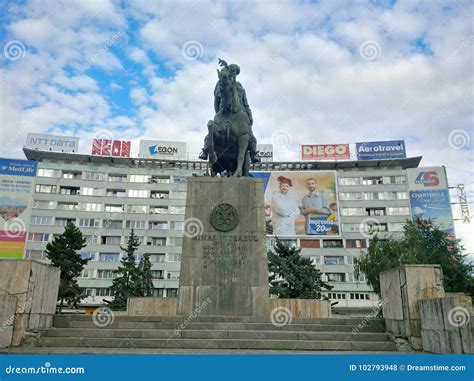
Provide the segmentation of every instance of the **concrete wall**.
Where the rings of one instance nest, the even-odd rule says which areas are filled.
[[[388,301],[383,304],[383,313],[386,323],[387,331],[396,335],[408,337],[413,348],[419,350],[422,348],[421,334],[421,325],[418,301],[422,299],[441,297],[445,296],[443,284],[442,270],[439,265],[407,265],[399,268],[388,270],[380,273],[381,298]]]
[[[326,318],[331,317],[331,309],[330,302],[325,300],[297,299],[270,299],[270,310],[273,311],[278,308],[284,307],[290,310],[292,317],[297,318]]]
[[[170,298],[148,297],[136,297],[128,299],[127,311],[128,315],[160,316],[172,316],[176,315],[177,311],[178,298]]]
[[[12,340],[11,346],[19,346],[24,332],[29,331],[46,329],[51,327],[53,317],[56,311],[56,304],[58,295],[60,271],[59,269],[34,260],[18,260],[2,259],[0,262],[0,290],[5,294],[16,296],[17,300]],[[1,311],[4,305],[0,305]]]
[[[451,353],[461,354],[464,353],[473,353],[473,338],[472,305],[471,298],[463,294],[449,294],[444,298],[439,298],[425,299],[418,302],[421,320],[421,333],[423,348],[425,351],[444,354]]]

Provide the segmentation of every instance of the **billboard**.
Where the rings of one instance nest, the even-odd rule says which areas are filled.
[[[139,149],[139,157],[148,158],[171,160],[186,160],[187,156],[187,144],[184,142],[167,141],[147,140],[140,140]]]
[[[130,157],[131,145],[130,141],[113,140],[105,139],[94,139],[93,141],[91,155],[102,156],[126,157]]]
[[[335,171],[310,171],[306,172],[294,171],[274,171],[270,172],[252,172],[251,176],[264,179],[266,225],[268,234],[283,237],[303,237],[340,236],[340,230]]]
[[[417,168],[411,168],[407,169],[408,182],[410,190],[441,189],[447,189],[448,187],[446,172],[444,167],[421,167]]]
[[[435,225],[449,236],[454,238],[454,228],[450,200],[449,191],[446,189],[441,189],[435,190],[432,189],[428,190],[418,190],[409,192],[410,198],[410,204],[413,221],[417,218],[426,219],[431,219]]]
[[[356,147],[357,157],[358,160],[378,160],[395,159],[399,159],[406,158],[405,142],[402,140],[395,141],[386,141],[366,142],[362,142],[356,143]]]
[[[302,160],[350,160],[350,151],[349,144],[332,144],[330,145],[301,145],[302,155]]]
[[[37,161],[17,160],[0,158],[0,258],[6,258],[23,259],[27,233],[27,228],[30,217],[30,207],[37,169]]]
[[[273,162],[273,145],[271,144],[257,144],[257,150],[258,152],[257,156],[260,160],[262,162]]]
[[[62,136],[43,134],[27,133],[27,140],[25,146],[26,148],[35,149],[43,151],[75,152],[79,152],[78,151],[79,138],[70,136]]]

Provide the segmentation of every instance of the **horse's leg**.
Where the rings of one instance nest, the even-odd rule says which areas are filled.
[[[250,166],[250,156],[248,150],[245,154],[243,166],[243,176],[247,177],[249,176]]]
[[[241,177],[243,172],[243,167],[245,156],[247,152],[249,141],[249,136],[248,134],[244,134],[238,138],[238,152],[237,167],[234,176]]]

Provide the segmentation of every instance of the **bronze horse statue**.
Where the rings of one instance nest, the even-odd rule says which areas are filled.
[[[221,100],[220,109],[212,120],[208,122],[208,136],[209,162],[211,170],[211,176],[215,176],[219,173],[225,172],[226,176],[249,176],[250,162],[249,150],[250,128],[251,124],[248,116],[239,98],[236,86],[236,77],[234,72],[227,67],[217,71],[220,83],[220,92]]]

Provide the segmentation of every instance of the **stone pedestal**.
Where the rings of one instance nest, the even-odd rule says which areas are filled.
[[[185,229],[181,264],[178,310],[178,315],[187,315],[197,313],[201,315],[246,316],[269,317],[268,271],[264,206],[263,180],[252,178],[193,177],[188,179],[186,210],[184,228]]]

